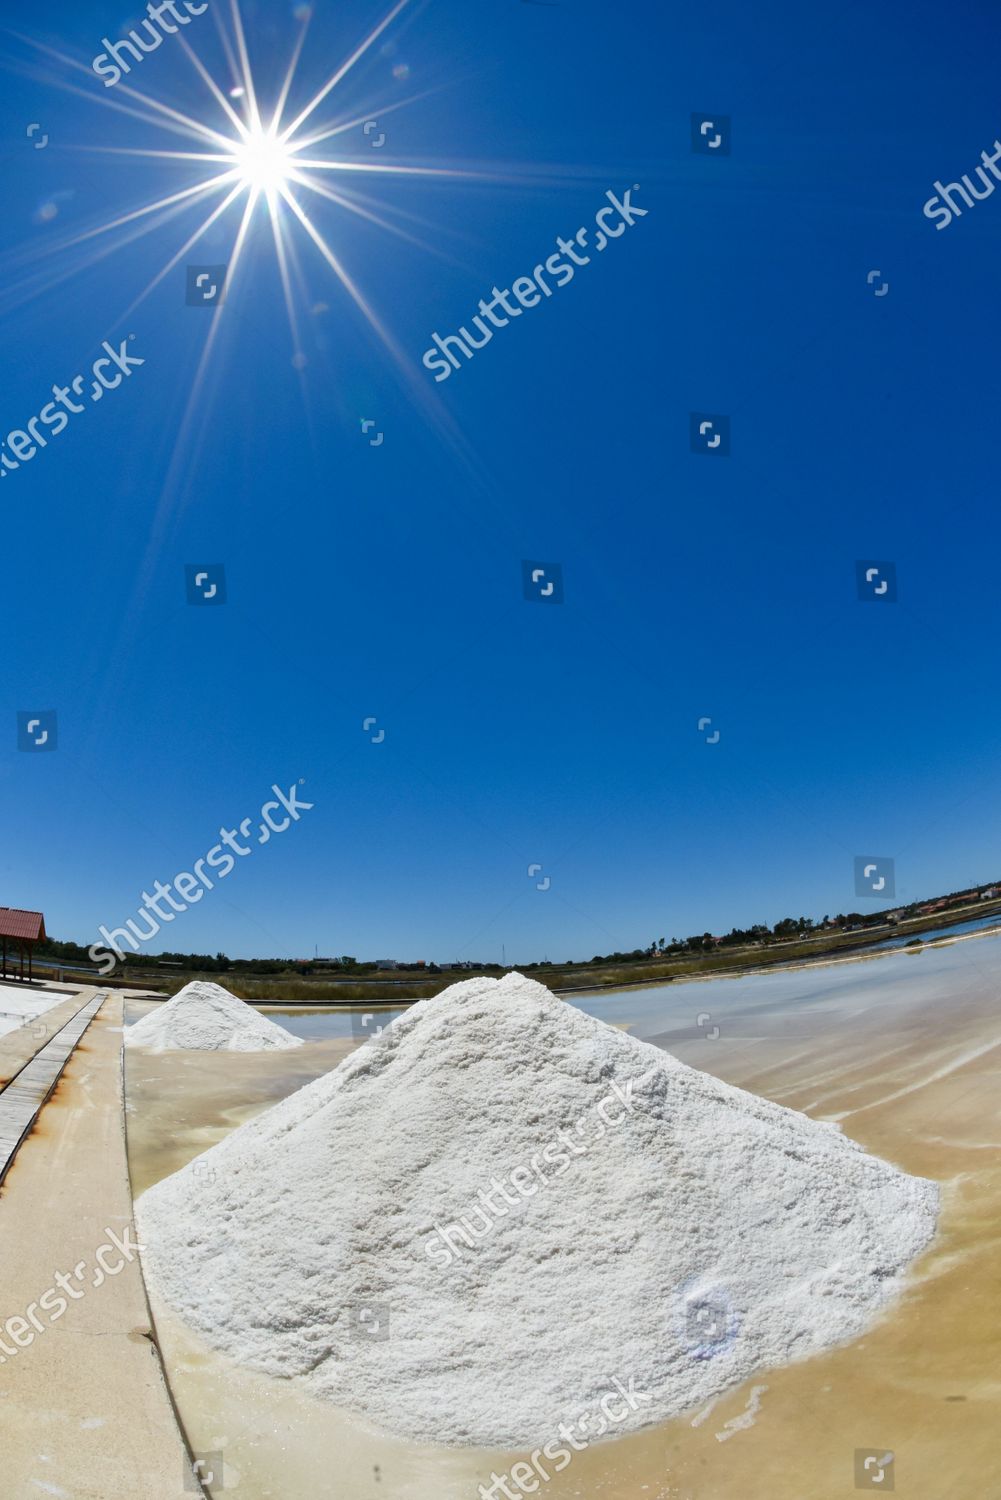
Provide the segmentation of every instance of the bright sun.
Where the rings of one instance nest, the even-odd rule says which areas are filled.
[[[245,185],[258,193],[273,194],[279,192],[294,178],[294,158],[287,145],[274,131],[258,125],[245,140],[233,146],[233,162]]]
[[[300,272],[292,236],[302,230],[398,366],[409,375],[406,358],[312,218],[312,200],[336,205],[342,216],[351,214],[426,249],[433,249],[372,205],[353,185],[360,173],[374,183],[397,177],[491,179],[488,173],[382,159],[385,131],[368,143],[370,128],[381,125],[382,117],[414,100],[398,99],[379,105],[379,120],[345,110],[322,123],[316,113],[413,0],[393,0],[392,8],[302,107],[290,101],[312,11],[310,4],[296,4],[293,14],[302,25],[275,99],[261,112],[238,0],[229,0],[229,28],[219,22],[230,87],[220,85],[196,55],[184,48],[224,119],[201,119],[124,84],[121,89],[135,103],[112,106],[184,139],[184,150],[126,146],[94,147],[99,152],[197,165],[196,179],[54,247],[67,249],[101,234],[124,231],[122,241],[158,228],[167,218],[210,203],[210,209],[128,309],[129,314],[164,281],[235,204],[238,222],[226,265],[225,286],[231,289],[248,244],[269,220],[295,349],[294,367],[304,368],[292,273]],[[196,398],[221,326],[222,300],[217,297],[189,399],[188,416],[197,409]],[[27,38],[36,49],[75,69],[83,65]],[[347,153],[326,144],[346,136]]]

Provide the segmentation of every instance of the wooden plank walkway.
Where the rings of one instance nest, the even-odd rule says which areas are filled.
[[[93,1019],[107,998],[107,992],[100,992],[87,1001],[40,1051],[17,1073],[0,1093],[0,1184],[5,1176],[21,1144],[56,1085],[71,1055]]]

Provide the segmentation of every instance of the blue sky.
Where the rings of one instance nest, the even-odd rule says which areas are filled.
[[[266,209],[257,209],[193,414],[185,418],[212,313],[185,305],[185,264],[229,261],[242,203],[131,313],[132,303],[208,214],[196,207],[127,244],[114,234],[59,252],[56,244],[193,183],[202,164],[83,152],[81,146],[189,150],[184,142],[106,105],[127,100],[92,76],[33,60],[18,31],[85,63],[140,18],[113,5],[8,2],[4,13],[3,434],[18,428],[110,342],[147,361],[0,485],[5,547],[0,903],[43,908],[53,935],[89,942],[203,854],[282,783],[315,805],[164,932],[164,946],[192,951],[491,959],[582,958],[678,934],[857,908],[851,861],[862,852],[895,858],[898,901],[998,876],[997,464],[999,192],[941,231],[921,213],[935,182],[970,172],[1001,131],[997,23],[972,4],[900,10],[715,7],[441,0],[411,6],[319,108],[318,122],[376,119],[385,146],[357,125],[326,145],[347,161],[486,173],[493,178],[337,175],[430,250],[315,198],[308,212],[401,351],[396,362],[298,225],[297,342],[290,332]],[[420,363],[425,349],[592,220],[603,201],[633,186],[647,216],[440,385]],[[303,105],[385,14],[377,5],[318,3],[292,98]],[[167,37],[128,82],[213,126],[223,120],[176,38]],[[260,96],[272,100],[299,27],[289,5],[243,7]],[[185,602],[186,565],[223,563],[228,603],[200,609]],[[858,602],[856,559],[895,562],[898,602]],[[17,713],[57,710],[57,752],[18,751]],[[690,451],[690,412],[730,416],[730,456]],[[525,601],[523,559],[561,564],[564,603]],[[210,11],[185,28],[186,41],[227,87],[232,85]],[[692,113],[730,117],[730,155],[692,152]]]

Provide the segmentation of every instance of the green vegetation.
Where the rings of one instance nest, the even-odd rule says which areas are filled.
[[[922,946],[921,931],[976,917],[1001,917],[1001,895],[992,887],[979,887],[934,900],[867,914],[854,912],[816,920],[786,917],[770,928],[761,923],[720,936],[705,932],[684,939],[658,937],[646,948],[595,956],[590,961],[553,964],[547,961],[513,965],[558,992],[664,982],[739,972],[848,954],[894,935],[909,936],[908,949]],[[499,977],[506,971],[496,963],[466,963],[442,968],[434,964],[402,964],[387,972],[374,962],[359,962],[353,957],[290,961],[286,958],[231,959],[226,955],[166,953],[161,955],[131,954],[110,981],[171,995],[194,978],[217,979],[238,996],[252,1002],[277,1001],[293,1005],[406,1001],[433,996],[469,972]],[[48,941],[37,957],[91,968],[87,950],[77,943]]]

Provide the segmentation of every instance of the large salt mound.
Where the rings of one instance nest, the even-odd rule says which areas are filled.
[[[302,1045],[302,1041],[268,1019],[220,985],[204,981],[193,981],[184,986],[175,996],[126,1030],[126,1045],[140,1046],[152,1052],[175,1050],[220,1050],[248,1052],[290,1048]]]
[[[807,1356],[861,1334],[901,1285],[903,1270],[934,1234],[938,1188],[869,1155],[833,1127],[736,1089],[576,1010],[537,984],[513,973],[500,981],[468,980],[415,1007],[345,1061],[144,1194],[135,1205],[149,1284],[218,1350],[259,1371],[300,1380],[305,1389],[415,1441],[527,1448],[556,1439],[559,1425],[594,1410],[614,1379],[654,1397],[616,1423],[618,1433],[691,1409],[760,1369]]]

